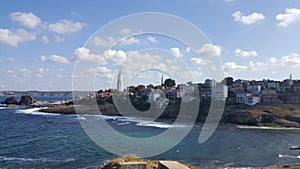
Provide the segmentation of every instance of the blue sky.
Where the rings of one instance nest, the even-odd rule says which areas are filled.
[[[157,1],[153,0],[137,1],[76,1],[26,1],[26,2],[2,0],[0,14],[0,70],[1,74],[0,85],[0,90],[72,90],[72,81],[75,62],[80,57],[77,51],[82,51],[84,44],[95,32],[108,23],[121,17],[132,14],[146,12],[157,12],[168,13],[183,18],[198,27],[212,42],[205,48],[193,49],[199,54],[207,53],[207,50],[220,57],[225,75],[245,79],[269,79],[282,80],[288,78],[291,73],[295,79],[300,79],[299,67],[300,63],[300,41],[299,37],[300,31],[300,2],[289,0],[274,1],[268,0],[264,1],[256,0],[221,0]],[[201,66],[201,62],[187,57],[186,47],[182,46],[167,45],[171,42],[157,35],[142,35],[135,37],[130,45],[117,47],[113,50],[119,51],[118,56],[128,58],[135,48],[144,47],[149,44],[156,48],[160,47],[172,54],[181,55],[181,59],[188,64]],[[106,88],[113,80],[114,68],[102,64],[99,71],[99,83],[103,83],[100,87]],[[123,27],[124,34],[140,30],[127,29]],[[154,57],[150,54],[140,53],[139,57]],[[204,70],[199,76],[206,78]],[[152,84],[158,83],[158,79],[152,80]],[[150,41],[142,46],[139,43],[148,41]],[[137,84],[143,80],[135,79]],[[101,37],[106,42],[108,37]],[[148,78],[144,83],[151,83]],[[162,74],[158,73],[157,77]]]

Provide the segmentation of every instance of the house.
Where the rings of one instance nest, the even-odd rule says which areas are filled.
[[[173,100],[177,99],[177,90],[173,89],[174,90],[169,90],[167,94],[167,98]]]
[[[230,90],[235,94],[240,93],[244,93],[245,91],[243,87],[241,86],[237,86],[239,87],[235,87]]]
[[[278,97],[278,95],[275,89],[271,88],[266,88],[262,91],[261,96],[261,98],[263,103],[281,103],[281,101]]]
[[[188,86],[184,84],[180,84],[180,86],[179,84],[177,88],[180,88],[178,89],[186,94],[190,94],[189,95],[193,94],[194,90],[194,86]]]
[[[147,103],[156,102],[161,96],[162,92],[156,91],[152,91],[152,92],[146,95],[146,101]]]
[[[205,85],[210,86],[216,85],[216,81],[212,79],[213,80],[209,79],[206,79],[204,83]]]
[[[97,96],[98,97],[102,98],[106,98],[111,96],[111,92],[100,92],[102,93],[98,93]]]
[[[293,88],[294,91],[298,93],[300,93],[300,85],[294,85]]]
[[[219,100],[226,100],[226,99],[228,96],[228,87],[224,85],[220,84],[216,84],[218,85],[212,86],[212,99]]]
[[[259,85],[252,84],[254,85],[248,85],[247,88],[247,92],[248,92],[254,95],[260,95],[261,93],[261,86]]]
[[[237,93],[236,96],[236,102],[241,103],[252,106],[256,104],[261,102],[261,98],[259,96],[255,96],[250,93]]]
[[[270,81],[266,82],[264,87],[267,88],[272,88],[277,90],[278,92],[280,89],[280,83],[276,81]]]
[[[201,90],[201,96],[200,94],[201,98],[206,99],[207,98],[211,98],[212,95],[212,91],[211,87],[205,87],[207,86],[203,87],[202,85]]]

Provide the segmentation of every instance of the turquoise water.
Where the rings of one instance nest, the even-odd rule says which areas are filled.
[[[0,109],[0,167],[9,168],[95,168],[101,166],[105,161],[117,156],[106,151],[94,143],[86,134],[80,125],[79,120],[84,120],[88,118],[96,118],[90,116],[62,115],[57,115],[41,113],[36,109],[28,109],[17,108],[13,109]],[[300,130],[296,129],[292,130],[257,129],[226,125],[220,125],[214,134],[207,142],[200,144],[197,142],[201,127],[195,126],[184,140],[172,149],[160,155],[150,158],[153,159],[169,159],[178,160],[198,166],[210,166],[213,168],[217,166],[264,166],[291,163],[300,163],[300,152],[289,150],[289,146],[300,145]],[[166,130],[169,124],[166,122],[156,122],[144,121],[141,123],[140,119],[130,120],[116,117],[112,118],[108,118],[104,116],[98,116],[97,118],[105,118],[108,123],[116,129],[128,135],[136,137],[148,137]],[[119,146],[126,146],[121,141]]]

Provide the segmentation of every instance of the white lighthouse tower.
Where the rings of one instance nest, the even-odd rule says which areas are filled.
[[[118,92],[123,92],[123,76],[121,70],[120,70],[118,74],[117,89]]]

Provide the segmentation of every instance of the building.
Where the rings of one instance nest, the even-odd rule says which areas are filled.
[[[216,84],[218,85],[212,86],[212,99],[217,100],[226,100],[226,99],[228,96],[228,87],[224,85],[220,84]]]
[[[244,93],[245,91],[244,87],[241,86],[235,87],[230,90],[235,94],[240,93]]]
[[[279,91],[280,89],[280,83],[276,81],[269,81],[267,82],[266,82],[264,87],[267,88],[272,88],[277,90],[275,91]]]
[[[259,85],[252,84],[254,85],[248,85],[247,88],[247,92],[248,92],[254,95],[260,95],[261,93],[261,86]]]
[[[245,104],[251,106],[255,105],[256,104],[261,102],[261,98],[259,96],[255,96],[250,93],[237,93],[236,96],[236,102]]]
[[[146,95],[146,102],[148,103],[155,102],[160,98],[162,93],[158,91],[152,91],[152,92]]]
[[[117,89],[118,92],[122,92],[124,90],[123,85],[123,76],[121,70],[120,70],[118,74]]]
[[[167,98],[173,100],[177,99],[177,90],[176,90],[172,89],[174,90],[169,90],[167,94]]]

